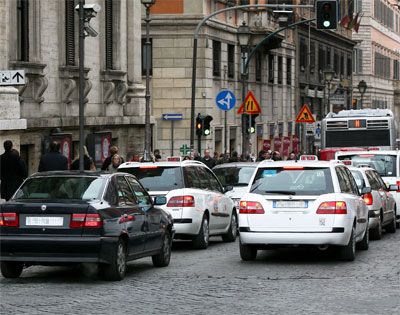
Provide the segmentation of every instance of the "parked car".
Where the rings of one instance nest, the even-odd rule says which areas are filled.
[[[367,206],[369,211],[369,219],[370,239],[381,239],[382,235],[382,228],[383,226],[388,233],[396,233],[396,219],[394,210],[395,206],[395,200],[378,173],[375,169],[367,167],[349,167],[350,170],[356,181],[356,183],[360,191],[365,187],[371,187],[371,192],[363,195],[363,199]]]
[[[231,242],[235,240],[237,235],[237,214],[232,200],[223,194],[227,191],[222,186],[213,172],[201,162],[188,160],[180,162],[166,162],[146,163],[128,162],[121,165],[118,169],[135,175],[152,197],[162,196],[166,198],[166,203],[161,207],[172,215],[176,232],[175,239],[190,239],[195,248],[203,249],[208,247],[210,235],[221,235],[224,241]]]
[[[258,163],[250,162],[235,162],[233,163],[226,163],[218,165],[213,168],[213,171],[221,183],[225,188],[232,187],[232,190],[227,191],[225,195],[229,196],[233,201],[237,210],[239,207],[239,203],[242,196],[247,191],[250,180],[255,171],[257,167]]]
[[[19,277],[24,267],[38,264],[99,263],[99,275],[109,280],[121,280],[125,277],[127,261],[151,255],[154,266],[161,267],[167,266],[170,260],[172,239],[174,233],[172,217],[162,209],[154,206],[158,203],[163,203],[165,198],[156,199],[155,203],[133,175],[123,173],[105,174],[93,172],[75,172],[62,171],[37,173],[26,180],[9,202],[0,205],[0,219],[1,271],[4,277],[11,278]]]
[[[363,165],[371,167],[377,171],[384,181],[387,187],[392,186],[392,194],[396,202],[395,212],[396,214],[397,227],[400,228],[400,150],[378,150],[374,151],[336,152],[336,159],[344,161],[350,160],[353,166]]]
[[[345,260],[354,260],[355,256],[356,243],[360,249],[368,249],[369,244],[368,229],[368,210],[358,190],[355,180],[348,168],[341,163],[336,161],[329,162],[323,161],[277,161],[273,163],[262,162],[258,165],[257,170],[252,179],[249,192],[244,195],[240,201],[239,220],[240,242],[240,255],[243,260],[254,260],[259,249],[273,248],[285,246],[315,246],[321,249],[326,249],[330,246],[337,246],[339,250],[339,256]],[[362,194],[370,192],[370,188],[364,188]]]

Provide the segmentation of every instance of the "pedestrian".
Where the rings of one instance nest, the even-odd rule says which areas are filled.
[[[291,151],[288,157],[287,160],[297,160],[296,154],[292,151],[292,153]]]
[[[256,160],[258,162],[260,162],[266,159],[265,156],[266,158],[267,151],[263,150],[260,150],[258,154],[258,156]]]
[[[204,149],[204,156],[202,160],[203,163],[211,169],[216,165],[216,161],[211,157],[210,152],[207,148],[205,151]]]
[[[157,162],[161,160],[162,158],[160,152],[159,148],[158,150],[157,148],[155,151],[154,149],[154,154],[155,162]]]
[[[107,170],[113,173],[117,172],[118,168],[122,163],[122,159],[118,154],[114,154],[111,161],[110,165],[109,165]]]
[[[84,170],[88,170],[95,171],[96,169],[96,167],[94,163],[92,158],[90,157],[86,146],[83,146],[84,156]],[[73,170],[79,170],[79,159],[80,161],[79,153],[77,157],[72,163],[70,169]]]
[[[9,200],[27,176],[27,170],[25,162],[21,158],[18,151],[13,148],[13,144],[11,140],[6,140],[3,144],[5,152],[1,155],[0,160],[0,170],[1,192],[1,198],[7,201]]]
[[[39,163],[38,171],[40,172],[49,171],[64,170],[68,170],[68,161],[66,157],[60,153],[60,145],[57,141],[52,141],[49,146],[49,152],[43,155],[42,156]]]
[[[201,156],[200,156],[198,151],[194,150],[193,151],[193,160],[199,161],[203,161],[202,160]]]
[[[105,159],[102,165],[101,170],[108,170],[108,166],[111,164],[112,158],[115,154],[118,154],[119,150],[120,149],[116,146],[111,146],[109,150],[110,151],[110,155]],[[121,156],[120,156],[123,164],[124,160]]]
[[[277,161],[281,161],[282,159],[279,151],[274,151],[272,158],[272,160]]]
[[[238,152],[236,151],[232,151],[231,156],[229,159],[229,162],[239,162]]]
[[[188,155],[187,155],[183,157],[182,161],[191,160],[191,157]]]

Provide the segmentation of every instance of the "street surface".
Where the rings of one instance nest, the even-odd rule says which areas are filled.
[[[242,262],[239,257],[238,242],[226,244],[215,237],[207,250],[192,250],[188,242],[178,242],[174,244],[170,267],[158,269],[153,267],[150,257],[129,263],[127,278],[120,282],[107,282],[99,280],[97,276],[82,272],[80,268],[60,267],[32,267],[24,271],[21,278],[16,280],[0,278],[1,314],[221,314],[400,314],[400,231],[395,234],[385,234],[382,240],[371,242],[369,251],[358,251],[355,262],[337,262],[330,253],[304,249],[271,251],[262,251],[255,262]]]

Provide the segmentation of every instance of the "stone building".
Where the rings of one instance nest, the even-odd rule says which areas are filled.
[[[255,3],[257,1],[197,0],[158,0],[151,10],[151,20],[150,35],[152,39],[152,75],[153,115],[156,121],[157,131],[155,147],[159,148],[166,155],[178,155],[180,147],[189,146],[190,130],[191,81],[192,69],[193,39],[196,26],[204,17],[217,10],[238,4]],[[211,136],[202,137],[201,146],[220,153],[226,150],[242,152],[242,141],[241,118],[237,111],[242,101],[241,66],[241,51],[237,37],[237,30],[244,20],[250,27],[252,33],[250,46],[253,47],[269,34],[278,28],[277,15],[270,10],[253,10],[224,12],[210,19],[200,30],[197,55],[196,114],[209,115],[213,116]],[[262,114],[256,118],[256,132],[251,135],[251,152],[255,153],[265,146],[272,148],[275,138],[280,146],[284,138],[291,139],[294,129],[295,81],[295,50],[292,30],[287,30],[276,37],[259,51],[251,61],[248,79],[248,89],[253,91],[262,109]],[[217,108],[215,100],[217,93],[225,88],[234,92],[237,99],[237,106],[226,113]],[[183,115],[183,120],[174,123],[173,140],[171,136],[171,122],[160,119],[164,113],[178,113]],[[258,4],[264,4],[268,1],[258,1]],[[286,152],[290,148],[286,140]]]
[[[79,142],[78,119],[78,88],[79,84],[78,65],[78,14],[75,8],[78,0],[0,0],[0,15],[3,23],[0,33],[1,69],[25,69],[27,84],[21,87],[0,88],[0,140],[11,138],[19,149],[23,158],[28,162],[29,173],[36,172],[41,154],[45,151],[49,141],[53,139],[61,142],[62,151],[71,161],[75,158]],[[123,156],[143,149],[144,121],[144,87],[142,83],[141,60],[141,18],[142,6],[140,1],[124,0],[115,1],[107,0],[87,0],[86,3],[98,3],[102,9],[89,23],[98,33],[98,37],[85,37],[85,143],[98,166],[108,154],[109,144],[117,144]]]

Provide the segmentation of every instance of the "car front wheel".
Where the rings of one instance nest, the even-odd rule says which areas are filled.
[[[165,233],[162,247],[159,254],[155,255],[152,256],[152,261],[154,266],[157,267],[164,267],[168,266],[170,262],[171,252],[172,241],[171,232],[168,230],[166,230]]]
[[[119,239],[115,246],[113,250],[112,256],[112,260],[110,264],[100,264],[100,276],[106,280],[113,281],[119,281],[125,278],[126,272],[126,257],[127,255],[125,242],[121,239]]]
[[[19,262],[7,261],[2,261],[0,266],[2,275],[6,278],[16,278],[20,277],[21,274],[23,269],[23,263]]]

